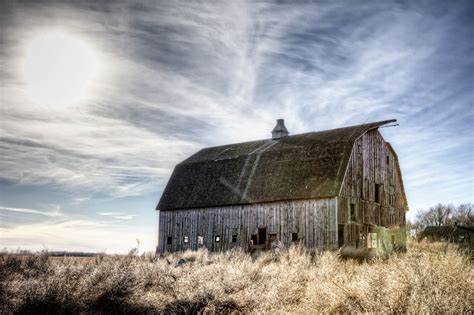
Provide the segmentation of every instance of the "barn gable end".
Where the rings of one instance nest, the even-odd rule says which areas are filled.
[[[391,145],[385,141],[378,130],[374,129],[364,134],[355,141],[338,198],[338,224],[339,234],[344,236],[344,245],[356,246],[367,241],[364,237],[374,230],[384,228],[389,238],[384,246],[394,246],[394,242],[404,247],[405,213],[408,209],[398,158]],[[391,234],[391,230],[396,231]]]

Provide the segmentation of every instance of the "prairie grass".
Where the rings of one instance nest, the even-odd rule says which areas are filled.
[[[86,259],[64,258],[52,258],[44,254],[23,257],[5,254],[0,256],[0,314],[21,313],[142,313],[153,310],[157,313],[192,313],[196,312],[223,313],[237,312],[246,313],[380,313],[470,313],[474,308],[474,270],[469,257],[455,247],[442,244],[424,244],[412,243],[406,253],[396,254],[385,260],[380,259],[361,262],[340,258],[337,252],[309,253],[302,248],[294,247],[280,252],[275,258],[268,252],[255,257],[239,251],[211,254],[204,250],[171,254],[158,258],[151,255],[103,256]],[[183,264],[177,264],[182,257],[187,261]]]

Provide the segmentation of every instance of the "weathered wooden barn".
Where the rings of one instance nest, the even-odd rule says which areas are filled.
[[[287,246],[297,241],[310,249],[360,248],[371,253],[385,253],[397,248],[405,248],[405,214],[408,208],[397,155],[391,145],[384,140],[378,128],[396,122],[389,120],[324,131],[299,134],[290,136],[282,120],[278,120],[270,139],[206,148],[193,155],[176,166],[156,208],[159,212],[159,227],[157,252],[170,252],[205,247],[212,251],[220,251],[238,247],[248,249],[269,248],[272,242],[277,241]]]

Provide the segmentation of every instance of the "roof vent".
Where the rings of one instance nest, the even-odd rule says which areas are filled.
[[[277,124],[273,130],[272,131],[272,139],[279,139],[285,137],[289,135],[289,133],[287,129],[284,124],[284,119],[277,119]]]

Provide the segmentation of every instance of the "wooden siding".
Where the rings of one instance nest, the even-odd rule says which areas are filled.
[[[407,207],[404,197],[402,184],[398,164],[398,160],[377,129],[366,133],[355,142],[338,199],[338,221],[339,227],[344,226],[344,244],[354,246],[362,245],[371,226],[380,226],[388,228],[405,227],[405,214]],[[355,210],[355,219],[350,220],[350,207],[353,203]],[[376,184],[379,188],[379,201],[376,203]]]
[[[336,248],[338,243],[337,236],[337,221],[336,198],[331,199],[301,200],[245,205],[166,211],[160,211],[159,218],[159,236],[157,252],[171,252],[189,249],[198,250],[198,236],[202,236],[204,240],[204,246],[213,251],[227,250],[236,247],[247,247],[251,239],[251,234],[257,234],[258,228],[267,227],[267,236],[274,233],[281,242],[287,246],[292,243],[292,233],[297,233],[300,240],[308,248]],[[237,242],[232,242],[232,234],[237,235]],[[220,242],[215,242],[215,235],[221,238]],[[167,244],[168,237],[171,237],[172,245]],[[188,243],[184,243],[184,236],[188,237]]]

